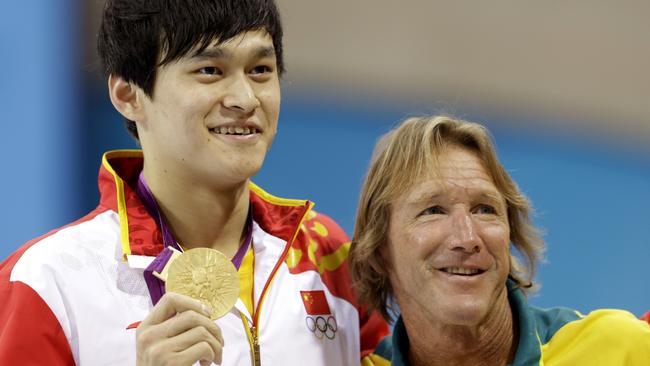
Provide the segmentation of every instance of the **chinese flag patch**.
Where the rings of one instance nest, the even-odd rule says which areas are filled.
[[[331,314],[329,306],[326,299],[324,291],[320,290],[314,291],[300,291],[301,297],[307,314],[312,315],[318,315]]]

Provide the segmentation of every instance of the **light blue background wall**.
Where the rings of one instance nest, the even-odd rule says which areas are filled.
[[[0,106],[2,125],[0,136],[0,153],[2,177],[0,181],[2,212],[0,217],[2,237],[0,247],[0,257],[4,257],[20,243],[30,237],[38,235],[76,216],[79,210],[77,191],[80,171],[77,164],[79,133],[80,114],[78,97],[81,74],[78,65],[80,52],[77,48],[78,24],[74,21],[78,19],[76,0],[26,0],[19,2],[0,2]]]
[[[0,5],[0,101],[3,113],[3,131],[0,135],[0,155],[2,159],[2,178],[0,184],[2,195],[0,258],[4,258],[25,241],[67,222],[93,208],[97,195],[95,179],[101,153],[105,149],[135,146],[122,127],[122,122],[108,102],[103,86],[82,80],[77,46],[78,24],[71,22],[72,0],[32,1]],[[541,292],[531,301],[542,306],[562,304],[586,311],[601,307],[622,307],[639,315],[650,308],[650,287],[647,268],[650,261],[650,149],[625,149],[620,145],[583,136],[570,136],[556,132],[502,127],[495,118],[479,116],[493,130],[502,161],[537,207],[536,222],[547,232],[548,260],[540,270]],[[264,168],[254,180],[276,195],[312,198],[317,204],[315,208],[335,218],[348,233],[352,232],[357,196],[374,142],[398,120],[409,115],[428,111],[383,103],[378,106],[366,100],[338,100],[332,97],[324,98],[315,91],[298,91],[287,89],[283,97],[280,131]]]

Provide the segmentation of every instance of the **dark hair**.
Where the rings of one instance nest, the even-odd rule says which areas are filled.
[[[282,43],[282,28],[278,9],[273,0],[107,0],[105,6],[97,42],[98,52],[103,64],[103,69],[106,75],[116,75],[139,86],[148,96],[152,97],[157,68],[181,58],[197,45],[200,52],[215,41],[224,42],[246,31],[264,29],[271,35],[275,51],[278,72],[281,76],[284,71]],[[135,123],[127,119],[126,126],[129,132],[138,140],[138,135]]]

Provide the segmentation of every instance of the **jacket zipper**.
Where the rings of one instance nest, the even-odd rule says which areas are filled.
[[[257,309],[254,310],[252,316],[252,324],[249,328],[251,335],[253,348],[252,350],[252,358],[253,366],[261,366],[260,345],[259,346],[258,330],[256,327],[257,317],[259,313],[266,290],[270,282],[272,281],[280,263],[284,261],[289,248],[292,244],[307,214],[313,206],[313,203],[308,203],[307,209],[303,215],[295,231],[292,239],[287,243],[287,247],[280,257],[269,278],[266,283],[259,301]]]
[[[251,337],[252,335],[253,347],[252,351],[253,355],[252,359],[253,363],[253,366],[261,366],[260,351],[260,350],[257,331],[256,327],[254,325],[250,327]]]

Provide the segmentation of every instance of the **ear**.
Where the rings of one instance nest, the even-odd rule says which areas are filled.
[[[143,122],[142,119],[144,117],[142,101],[143,95],[140,88],[133,84],[124,80],[122,77],[115,75],[110,75],[108,79],[108,86],[110,99],[115,108],[126,118],[132,121]]]

